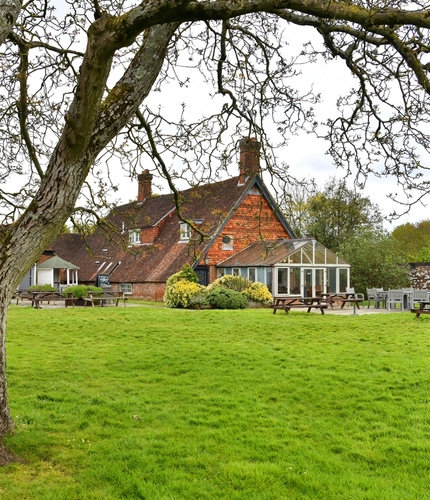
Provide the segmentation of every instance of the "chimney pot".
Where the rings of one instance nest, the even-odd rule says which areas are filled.
[[[148,170],[144,170],[141,174],[138,175],[138,193],[137,202],[141,202],[150,197],[152,193],[152,180],[153,176]]]
[[[260,169],[260,148],[261,144],[254,138],[245,137],[239,142],[240,148],[239,173],[239,184],[244,184],[247,178],[253,175],[257,174]]]

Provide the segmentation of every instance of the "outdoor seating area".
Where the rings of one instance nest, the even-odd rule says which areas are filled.
[[[67,294],[57,292],[53,291],[33,290],[24,290],[22,291],[18,291],[14,294],[13,299],[16,300],[16,305],[24,305],[24,301],[29,301],[32,307],[38,309],[42,308],[41,304],[43,303],[52,304],[62,303],[66,308],[70,305],[74,308],[76,300],[71,293]]]
[[[428,304],[430,300],[430,290],[421,290],[410,288],[406,288],[394,290],[389,290],[385,291],[381,288],[374,288],[372,289],[367,289],[367,308],[371,307],[372,303],[375,309],[385,309],[390,312],[393,311],[407,311],[416,312],[419,310],[425,314],[426,309],[425,304]]]
[[[360,308],[360,304],[364,303],[364,294],[356,293],[354,288],[348,288],[344,293],[322,293],[317,296],[311,297],[288,296],[280,297],[275,297],[271,306],[274,314],[279,310],[284,310],[288,314],[291,309],[307,309],[308,314],[313,309],[319,309],[322,315],[329,306],[333,310],[335,306],[342,310],[346,305]]]

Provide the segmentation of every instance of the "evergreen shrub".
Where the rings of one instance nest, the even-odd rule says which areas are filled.
[[[213,307],[219,309],[242,309],[247,307],[248,301],[246,297],[241,293],[237,291],[231,289],[220,287],[216,287],[208,292],[206,299],[208,303]]]
[[[49,284],[44,284],[42,285],[36,284],[29,287],[30,292],[31,291],[57,291],[56,287],[53,286]]]
[[[63,295],[65,296],[69,293],[73,293],[73,297],[78,298],[76,299],[81,299],[85,297],[87,291],[94,291],[101,292],[104,290],[100,287],[93,286],[87,285],[75,285],[67,287],[63,291]]]
[[[216,280],[211,284],[208,287],[209,290],[212,290],[216,288],[221,287],[228,289],[234,290],[238,292],[241,292],[247,288],[252,285],[253,282],[246,278],[240,276],[228,275],[224,275]]]

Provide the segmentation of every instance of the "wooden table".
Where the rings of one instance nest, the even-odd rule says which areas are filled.
[[[117,306],[120,300],[124,302],[124,306],[126,306],[126,302],[127,298],[123,292],[110,292],[104,291],[100,292],[96,291],[88,291],[84,297],[85,307],[89,304],[94,307],[96,303],[100,304],[103,308],[104,304],[113,303]]]
[[[60,300],[60,301],[64,302],[66,308],[69,305],[75,306],[75,299],[72,293],[68,293],[66,296],[61,293],[52,291],[29,291],[32,295],[31,301],[34,308],[41,309],[41,302],[52,302]]]
[[[411,314],[412,313],[415,313],[417,318],[422,314],[430,314],[430,301],[422,301],[424,302],[420,302],[420,304],[418,308],[414,308],[410,309]]]
[[[343,309],[346,303],[351,303],[356,304],[357,308],[360,309],[359,303],[363,303],[365,298],[359,298],[355,292],[343,292],[339,293],[321,293],[321,297],[325,298],[328,304],[333,308],[335,302],[341,302],[341,308]]]
[[[275,315],[278,309],[284,310],[288,314],[291,309],[306,308],[308,313],[313,309],[311,308],[320,309],[322,315],[324,311],[328,306],[326,299],[321,296],[315,297],[299,297],[295,296],[293,297],[274,297],[273,303],[271,307],[273,308],[273,312]]]

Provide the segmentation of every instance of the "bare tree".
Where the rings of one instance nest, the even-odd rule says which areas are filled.
[[[175,177],[187,178],[191,184],[217,178],[217,165],[227,169],[240,134],[256,136],[264,146],[263,157],[268,171],[285,179],[288,174],[287,166],[277,163],[274,151],[299,129],[315,131],[313,107],[319,98],[309,90],[294,88],[294,78],[302,62],[320,57],[343,59],[357,80],[357,87],[339,101],[342,113],[327,123],[326,137],[332,141],[331,153],[338,164],[357,169],[362,179],[374,170],[374,161],[382,159],[383,169],[376,174],[392,173],[408,187],[414,186],[422,196],[430,188],[420,177],[425,166],[420,163],[418,150],[428,151],[428,93],[430,4],[421,1],[363,0],[349,1],[315,0],[179,0],[112,1],[66,0],[58,11],[53,0],[0,1],[1,82],[0,99],[0,142],[2,165],[0,172],[0,211],[3,217],[0,232],[0,436],[14,430],[7,402],[5,336],[6,311],[14,290],[30,267],[61,230],[72,213],[88,207],[99,213],[105,206],[106,191],[111,188],[107,172],[100,173],[103,165],[120,170],[118,158],[135,173],[144,157],[150,157],[159,173],[167,179],[180,209],[181,198],[175,190]],[[193,71],[199,71],[218,100],[219,108],[198,120],[187,121],[186,107],[176,121],[147,106],[150,91],[166,91],[171,80],[186,86]],[[289,27],[293,25],[314,27],[324,41],[324,50],[316,50],[310,45],[299,55],[288,54]]]

